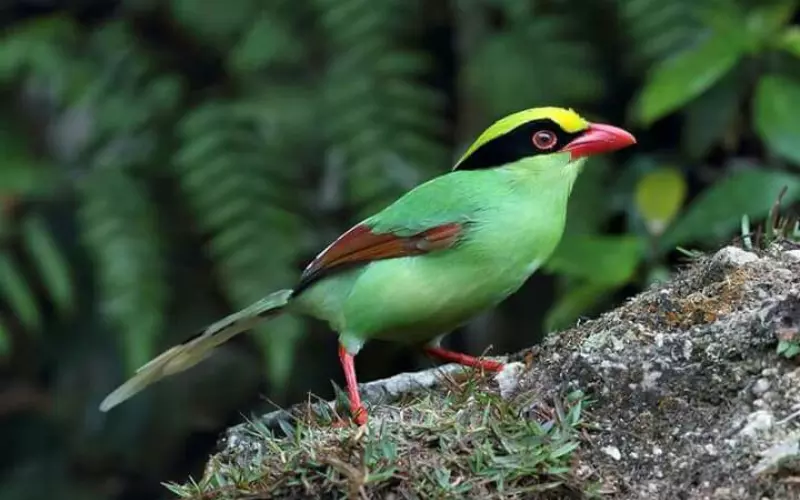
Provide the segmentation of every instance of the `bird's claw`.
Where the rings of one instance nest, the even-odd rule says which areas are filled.
[[[368,420],[368,414],[366,409],[363,405],[355,408],[351,409],[351,419],[338,418],[337,420],[333,421],[330,425],[331,428],[341,428],[349,426],[351,423],[355,423],[358,426],[362,426],[366,424]]]
[[[351,411],[353,420],[358,426],[362,426],[366,424],[368,420],[368,414],[366,408],[363,406],[359,406]]]
[[[476,368],[489,372],[495,372],[499,373],[504,369],[505,363],[497,361],[482,359],[478,359]]]

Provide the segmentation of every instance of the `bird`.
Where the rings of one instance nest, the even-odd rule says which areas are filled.
[[[576,180],[590,156],[614,151],[636,144],[635,136],[620,127],[588,121],[572,109],[557,107],[533,107],[504,116],[485,129],[447,172],[420,184],[375,214],[352,226],[323,250],[305,267],[293,288],[276,291],[244,309],[215,322],[187,340],[167,350],[137,370],[135,374],[101,401],[100,410],[106,412],[160,379],[185,370],[207,358],[217,346],[279,314],[294,314],[324,321],[338,336],[338,355],[345,376],[352,423],[366,425],[369,417],[359,395],[354,359],[366,342],[374,339],[398,342],[421,350],[438,359],[492,372],[502,370],[503,363],[441,348],[441,339],[479,314],[496,306],[512,294],[553,254],[564,232],[569,198]]]

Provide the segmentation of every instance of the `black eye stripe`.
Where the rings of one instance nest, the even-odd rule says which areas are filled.
[[[494,139],[482,145],[457,166],[457,170],[471,170],[495,167],[514,162],[522,158],[551,153],[558,151],[583,132],[567,133],[556,123],[549,119],[541,119],[526,123],[501,136]],[[550,131],[556,135],[556,144],[553,149],[545,150],[538,150],[533,143],[533,137],[535,133],[543,130]]]

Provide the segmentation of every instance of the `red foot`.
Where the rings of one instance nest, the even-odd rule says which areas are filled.
[[[447,350],[437,347],[425,347],[424,351],[431,355],[445,361],[454,362],[466,366],[482,369],[486,371],[498,372],[503,369],[504,364],[497,361],[481,359],[461,353]]]
[[[339,345],[339,357],[344,371],[351,410],[352,419],[359,426],[366,424],[368,417],[367,411],[361,402],[356,379],[354,364],[354,356],[347,352],[343,345]]]
[[[351,408],[351,412],[353,421],[359,426],[367,424],[368,418],[368,414],[366,408],[362,406],[355,408]]]

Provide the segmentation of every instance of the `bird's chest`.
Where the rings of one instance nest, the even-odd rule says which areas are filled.
[[[553,213],[542,213],[514,205],[508,209],[485,214],[486,218],[473,221],[469,226],[468,233],[456,249],[413,261],[415,265],[407,266],[403,281],[414,294],[417,302],[433,311],[451,311],[457,316],[493,306],[514,292],[540,267],[553,251],[559,240],[563,227],[563,221],[553,217]]]
[[[536,206],[523,206],[515,205],[511,207],[502,207],[489,217],[476,223],[473,228],[473,237],[465,244],[466,264],[471,256],[474,260],[475,265],[482,268],[485,279],[501,282],[508,282],[509,286],[519,286],[550,256],[557,245],[563,231],[564,221],[561,215]]]

